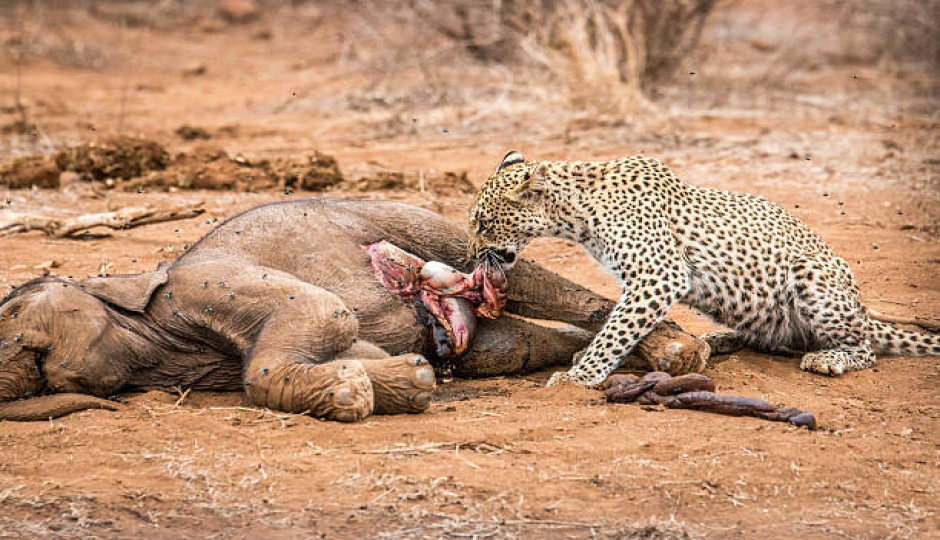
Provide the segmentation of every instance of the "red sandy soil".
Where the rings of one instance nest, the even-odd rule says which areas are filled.
[[[744,352],[719,359],[707,371],[722,392],[757,397],[814,412],[822,428],[814,432],[762,420],[604,403],[601,392],[573,387],[543,388],[550,371],[512,378],[442,381],[431,411],[417,416],[373,417],[352,426],[244,407],[239,394],[194,393],[123,396],[129,405],[119,412],[89,411],[47,422],[0,424],[0,537],[125,538],[593,538],[938,538],[940,418],[940,364],[936,358],[883,357],[875,368],[831,379],[799,371],[797,359]],[[378,113],[329,114],[304,107],[362,81],[316,55],[317,33],[250,40],[246,36],[272,28],[261,22],[222,32],[128,30],[123,39],[141,52],[136,62],[98,71],[39,60],[23,67],[23,92],[45,139],[26,140],[7,135],[4,149],[11,155],[87,140],[117,129],[159,140],[177,152],[192,147],[172,134],[183,123],[214,129],[236,124],[213,139],[233,154],[292,157],[316,149],[336,156],[347,177],[370,167],[415,173],[466,169],[474,183],[482,181],[508,149],[517,148],[534,158],[598,159],[642,152],[660,158],[691,184],[753,192],[782,204],[812,226],[851,264],[869,307],[889,314],[938,318],[940,312],[937,126],[935,114],[920,115],[897,105],[907,84],[884,82],[875,71],[829,68],[787,89],[791,98],[744,106],[696,103],[695,89],[676,91],[682,103],[658,102],[659,111],[631,121],[594,120],[588,113],[559,120],[464,128],[457,116],[419,109],[415,130],[375,136]],[[155,225],[90,239],[50,239],[37,232],[0,239],[0,294],[43,271],[34,267],[54,259],[58,275],[144,272],[179,254],[220,220],[257,204],[312,194],[194,192],[114,193],[98,199],[45,190],[0,191],[5,206],[19,211],[102,210],[145,202],[156,206],[205,200],[207,213],[198,219]],[[613,298],[618,285],[571,243],[542,239],[525,256]],[[403,191],[353,192],[339,189],[328,195],[390,198],[425,205],[462,224],[471,195]],[[671,314],[689,332],[700,333],[719,327],[682,306]],[[13,78],[0,77],[0,101],[12,102]],[[182,76],[182,65],[205,62],[206,75]],[[86,34],[111,45],[117,37],[100,34],[90,22]],[[292,102],[292,88],[305,94]]]

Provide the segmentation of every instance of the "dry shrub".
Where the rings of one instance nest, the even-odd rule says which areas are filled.
[[[646,103],[642,93],[641,76],[643,69],[640,47],[630,29],[631,18],[629,11],[589,0],[565,0],[557,5],[547,25],[535,27],[540,30],[529,34],[519,43],[529,55],[547,68],[565,84],[573,104],[579,108],[591,107],[606,111],[623,111],[633,109]]]
[[[546,68],[565,86],[576,105],[620,111],[645,103],[644,94],[649,87],[669,79],[696,44],[705,20],[717,0],[502,0],[486,14],[472,8],[469,2],[453,2],[453,17],[439,16],[427,18],[446,35],[463,42],[469,52],[483,61],[508,63],[532,61]]]
[[[669,79],[694,47],[704,22],[717,0],[499,0],[482,2],[471,0],[373,0],[327,7],[328,17],[345,20],[340,62],[369,70],[363,75],[371,79],[368,93],[351,104],[366,111],[379,107],[397,109],[412,104],[418,107],[452,105],[486,105],[489,110],[496,103],[565,98],[580,107],[624,112],[645,104],[649,89]],[[422,84],[415,86],[405,79],[419,79]]]
[[[923,64],[935,72],[940,70],[940,48],[937,38],[940,33],[940,0],[830,0],[831,7],[839,11],[845,34],[843,41],[846,54],[863,61],[882,60],[906,63]]]

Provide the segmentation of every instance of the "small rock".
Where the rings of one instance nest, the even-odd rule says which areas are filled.
[[[174,131],[176,135],[185,140],[210,139],[211,135],[206,129],[199,127],[187,125],[182,125]]]
[[[252,0],[222,0],[219,10],[221,17],[227,21],[233,23],[246,23],[256,20],[260,14],[260,10],[256,2]]]
[[[81,182],[82,180],[81,176],[77,173],[73,171],[65,171],[59,174],[59,186],[66,186],[70,184]]]
[[[47,271],[51,269],[56,268],[60,266],[59,262],[55,260],[49,260],[41,263],[35,266],[34,269]]]
[[[188,64],[184,67],[182,72],[184,76],[199,76],[204,75],[207,71],[207,67],[204,63],[200,62],[193,62]]]

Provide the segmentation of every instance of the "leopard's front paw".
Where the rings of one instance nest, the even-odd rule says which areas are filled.
[[[546,388],[547,387],[555,386],[562,383],[571,381],[567,372],[555,372],[551,377],[546,384]]]

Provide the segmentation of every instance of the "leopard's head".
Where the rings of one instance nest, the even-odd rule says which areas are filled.
[[[542,167],[536,162],[527,162],[520,152],[512,151],[505,156],[494,174],[483,184],[469,212],[469,229],[470,239],[467,256],[482,262],[496,263],[506,270],[516,262],[518,253],[532,240],[542,235],[546,229],[547,221],[544,216],[544,206],[542,202],[544,187],[541,180],[543,173]]]

